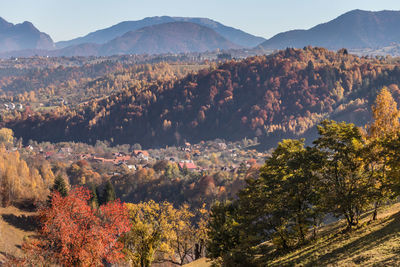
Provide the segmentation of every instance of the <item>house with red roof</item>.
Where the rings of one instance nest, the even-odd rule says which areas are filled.
[[[186,167],[186,169],[190,171],[194,171],[198,169],[198,167],[192,162],[180,162],[178,165],[181,171],[182,170]]]

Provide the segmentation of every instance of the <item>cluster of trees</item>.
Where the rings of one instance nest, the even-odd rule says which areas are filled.
[[[221,138],[232,140],[258,136],[260,141],[268,146],[277,141],[283,135],[290,136],[303,134],[327,115],[340,116],[358,123],[364,123],[368,120],[366,103],[374,98],[376,90],[384,86],[390,86],[395,98],[400,95],[399,85],[400,69],[392,60],[380,58],[360,58],[341,51],[331,52],[322,48],[305,47],[304,49],[287,49],[268,56],[257,56],[238,61],[233,60],[224,63],[217,67],[200,70],[197,74],[191,73],[177,81],[173,79],[167,80],[168,72],[157,82],[145,85],[133,84],[101,100],[94,100],[79,108],[54,114],[33,116],[8,122],[9,127],[13,128],[17,134],[25,139],[60,141],[70,140],[89,142],[114,139],[114,143],[125,143],[140,142],[144,147],[178,144],[184,140],[196,143],[202,140]],[[92,88],[112,84],[109,78],[103,82],[93,83]],[[122,84],[127,76],[132,82],[132,76],[121,74]],[[346,117],[349,110],[354,111],[351,118]]]
[[[46,160],[37,164],[28,164],[20,155],[19,151],[13,151],[9,149],[12,146],[14,139],[12,130],[3,127],[0,131],[0,205],[5,207],[11,204],[20,204],[27,201],[35,203],[45,200],[45,196],[49,194],[49,189],[54,182],[54,174],[50,165]]]
[[[203,207],[194,212],[190,210],[188,205],[184,205],[177,209],[173,205],[168,202],[157,203],[153,201],[149,201],[136,204],[127,204],[132,225],[130,231],[126,234],[121,239],[124,244],[124,251],[127,259],[133,266],[148,267],[153,263],[158,263],[169,262],[178,265],[182,265],[199,258],[204,255],[206,236],[206,220],[207,212]]]
[[[74,187],[69,191],[62,176],[58,176],[51,190],[52,192],[46,205],[39,210],[39,216],[41,220],[41,228],[38,236],[25,241],[23,248],[27,255],[23,264],[42,265],[60,264],[64,266],[95,266],[126,261],[132,266],[149,267],[153,263],[167,262],[179,265],[184,264],[204,256],[205,250],[207,211],[202,207],[192,212],[187,204],[177,208],[167,202],[157,203],[153,201],[143,202],[136,204],[123,204],[116,199],[111,183],[107,184],[101,198],[97,198],[96,189],[90,190],[84,187]]]
[[[238,195],[238,199],[234,201],[217,203],[210,212],[208,253],[210,258],[221,260],[225,266],[242,266],[246,264],[256,264],[256,255],[260,253],[260,244],[267,241],[274,245],[275,250],[282,251],[299,246],[316,237],[316,229],[327,214],[345,219],[349,230],[358,225],[361,213],[373,208],[372,219],[376,219],[378,208],[383,201],[400,195],[399,187],[400,183],[398,150],[400,143],[399,113],[396,103],[388,90],[384,87],[378,96],[373,111],[374,119],[366,131],[348,123],[325,120],[318,127],[319,136],[312,147],[305,147],[304,140],[286,139],[279,143],[260,171],[260,177],[256,179],[247,179],[247,185]]]

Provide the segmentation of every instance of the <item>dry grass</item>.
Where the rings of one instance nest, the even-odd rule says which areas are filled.
[[[201,259],[194,261],[188,264],[184,265],[184,267],[207,267],[211,266],[211,262],[207,259],[205,258],[201,258]]]
[[[324,235],[316,242],[272,260],[266,261],[266,266],[365,266],[400,266],[400,204],[395,204],[382,210],[377,221],[369,223],[369,216],[363,219],[359,228],[347,233],[339,233],[339,229],[343,226],[343,222],[334,223],[327,226],[324,230]]]
[[[30,236],[35,235],[34,231],[37,226],[37,220],[35,212],[24,211],[19,209],[15,207],[9,207],[5,208],[0,208],[0,266],[1,264],[1,258],[3,258],[7,255],[18,257],[23,255],[21,248],[24,238]]]

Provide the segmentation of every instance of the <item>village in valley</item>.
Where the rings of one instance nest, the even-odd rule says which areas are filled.
[[[249,168],[255,164],[262,165],[269,153],[258,152],[254,147],[258,145],[256,137],[255,139],[244,139],[239,142],[226,142],[222,140],[218,140],[203,142],[197,144],[193,144],[186,142],[181,146],[176,147],[174,146],[156,149],[143,150],[139,144],[129,145],[110,146],[107,141],[99,141],[93,146],[81,143],[66,142],[53,144],[46,142],[42,143],[32,142],[27,146],[11,147],[10,150],[19,150],[21,154],[30,157],[42,158],[52,162],[62,161],[71,164],[74,162],[84,161],[95,167],[105,166],[110,170],[109,175],[118,175],[122,173],[133,172],[143,168],[150,168],[159,161],[164,161],[177,166],[179,170],[200,173],[208,173],[221,171],[235,173],[244,168]]]

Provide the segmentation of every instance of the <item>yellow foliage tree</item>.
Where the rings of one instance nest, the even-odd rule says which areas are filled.
[[[370,168],[375,181],[374,185],[373,196],[375,198],[374,205],[374,211],[372,217],[374,221],[376,219],[379,206],[381,201],[391,195],[390,187],[394,183],[393,178],[388,176],[390,170],[389,163],[390,159],[386,156],[389,154],[387,150],[388,148],[387,144],[396,138],[397,138],[400,128],[399,117],[400,119],[400,113],[397,107],[397,103],[393,98],[388,88],[384,87],[377,96],[375,103],[372,107],[373,116],[373,120],[368,128],[368,140],[370,151],[369,156]]]
[[[37,201],[37,200],[42,201],[46,199],[48,192],[48,185],[44,182],[44,178],[40,174],[35,168],[29,168],[26,162],[20,158],[18,151],[12,152],[7,151],[3,144],[0,148],[0,200],[3,206],[7,206],[12,203],[24,200]],[[49,177],[54,177],[50,167],[45,174]]]
[[[377,97],[375,103],[372,107],[373,115],[373,121],[369,127],[369,134],[372,139],[383,138],[388,135],[397,135],[400,128],[399,117],[400,119],[400,113],[397,108],[397,103],[393,98],[389,90],[385,86],[380,92]]]
[[[124,244],[124,252],[129,263],[133,266],[148,267],[154,262],[168,262],[179,265],[182,265],[199,257],[204,246],[206,237],[206,222],[205,217],[206,212],[204,208],[199,210],[199,222],[196,224],[192,223],[195,216],[187,204],[178,209],[174,208],[169,202],[157,203],[152,200],[150,201],[137,204],[126,204],[128,208],[132,225],[131,231],[121,238]]]
[[[131,266],[149,267],[154,262],[162,261],[174,254],[172,247],[171,249],[170,241],[173,237],[174,232],[172,230],[170,212],[173,208],[171,204],[166,202],[159,204],[153,201],[136,204],[126,204],[128,208],[132,225],[131,231],[124,235],[122,239],[127,260]]]
[[[0,131],[0,143],[8,144],[12,144],[14,139],[14,135],[12,130],[8,128],[1,128]]]

